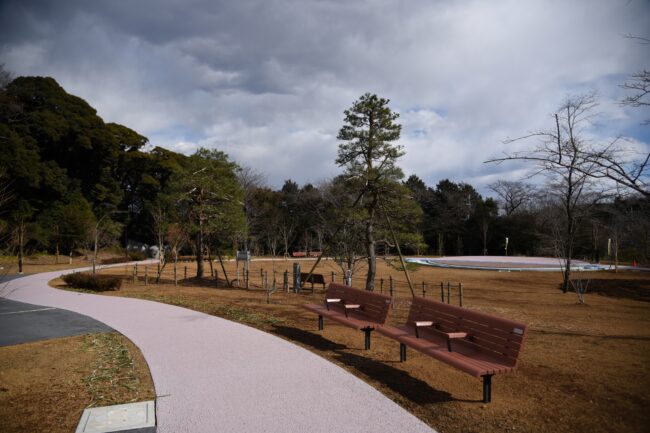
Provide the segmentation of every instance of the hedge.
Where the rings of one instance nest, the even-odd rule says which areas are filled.
[[[80,289],[84,289],[98,292],[120,290],[122,283],[122,279],[117,277],[93,275],[86,273],[71,273],[73,274],[68,274],[62,277],[63,281],[69,286]]]

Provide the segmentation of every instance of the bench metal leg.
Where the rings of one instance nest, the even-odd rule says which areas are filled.
[[[486,403],[490,403],[491,401],[491,383],[492,375],[484,375],[483,378],[483,402]]]
[[[366,328],[367,329],[363,329],[363,331],[365,335],[365,350],[369,350],[371,345],[371,335],[372,329]]]
[[[406,360],[406,345],[402,343],[400,343],[400,362],[405,362]]]
[[[320,315],[318,317],[318,330],[323,330],[324,328],[324,322],[323,317],[324,316]]]

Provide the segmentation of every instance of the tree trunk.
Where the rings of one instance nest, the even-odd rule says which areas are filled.
[[[376,273],[376,258],[375,251],[374,228],[374,216],[377,200],[374,198],[373,203],[369,209],[369,215],[366,224],[366,242],[368,262],[368,268],[366,284],[366,290],[370,291],[374,291],[374,281]]]
[[[196,273],[197,278],[202,278],[204,274],[203,251],[203,236],[202,221],[199,224],[199,230],[197,234],[197,253],[196,257],[197,263],[197,275]]]

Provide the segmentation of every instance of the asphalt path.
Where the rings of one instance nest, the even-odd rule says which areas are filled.
[[[49,339],[112,331],[112,329],[103,323],[84,315],[57,308],[31,304],[4,299],[0,299],[0,346],[6,346],[31,342]]]
[[[237,323],[179,307],[143,300],[77,293],[52,288],[46,283],[66,271],[31,275],[4,283],[0,296],[16,301],[74,311],[102,322],[126,336],[141,350],[149,366],[156,392],[156,414],[159,433],[273,432],[284,433],[355,433],[434,432],[428,426],[370,386],[343,369],[304,349],[277,337]]]

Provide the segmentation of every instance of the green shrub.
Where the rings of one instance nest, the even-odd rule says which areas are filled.
[[[80,289],[84,289],[98,292],[120,290],[122,282],[120,278],[109,276],[102,276],[85,273],[71,273],[73,274],[68,274],[62,277],[63,280],[68,286]]]

